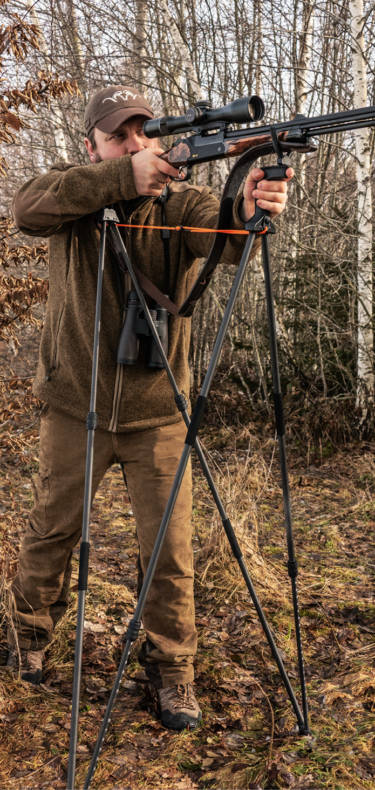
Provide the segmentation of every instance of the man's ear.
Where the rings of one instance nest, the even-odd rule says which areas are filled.
[[[85,137],[84,139],[84,143],[87,150],[89,156],[90,162],[95,163],[99,161],[101,161],[100,160],[97,153],[94,149],[92,144],[89,138]]]

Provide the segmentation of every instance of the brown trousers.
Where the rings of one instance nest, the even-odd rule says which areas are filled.
[[[16,622],[20,646],[34,649],[44,647],[50,641],[55,624],[65,612],[69,589],[72,550],[81,538],[87,430],[83,422],[50,408],[41,420],[39,474],[35,482],[35,502],[20,550],[18,574],[13,584]],[[151,643],[148,660],[159,665],[163,686],[193,681],[193,660],[197,645],[194,614],[192,538],[191,531],[191,469],[188,465],[167,532],[143,614],[143,626]],[[92,495],[94,495],[105,472],[116,461],[124,464],[129,494],[136,521],[142,572],[146,570],[181,454],[186,433],[183,422],[142,431],[116,434],[97,429],[95,433]]]

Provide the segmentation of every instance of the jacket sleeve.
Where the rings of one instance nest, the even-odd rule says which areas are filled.
[[[198,199],[192,200],[189,209],[185,214],[183,222],[188,226],[204,228],[217,228],[219,213],[219,202],[209,189],[205,187],[201,191]],[[207,257],[215,237],[213,233],[207,234],[189,232],[185,231],[185,242],[195,257]],[[244,244],[246,238],[244,234],[229,234],[220,260],[220,264],[238,264]],[[240,190],[234,202],[232,217],[230,224],[230,230],[244,230],[244,223],[240,217],[239,210],[242,199],[242,193]],[[256,239],[253,248],[251,258],[257,253],[261,243],[261,239]]]
[[[49,236],[57,232],[67,223],[97,211],[106,206],[121,200],[134,199],[137,195],[134,183],[130,156],[124,156],[119,158],[98,163],[80,166],[63,163],[55,166],[47,173],[29,180],[16,194],[13,204],[13,216],[19,229],[28,235]]]

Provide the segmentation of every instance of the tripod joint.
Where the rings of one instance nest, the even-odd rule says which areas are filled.
[[[119,219],[117,214],[115,210],[111,208],[104,208],[100,219],[104,222],[108,222],[119,223]]]
[[[141,626],[141,622],[137,618],[133,617],[130,621],[126,632],[124,636],[124,642],[133,643],[138,637]]]
[[[182,412],[186,411],[187,407],[187,400],[184,394],[183,393],[179,393],[179,394],[175,396],[175,402],[180,412]]]
[[[292,560],[288,560],[287,564],[288,574],[291,579],[295,579],[297,577],[298,573],[298,567],[296,559],[290,559]]]
[[[258,235],[264,235],[269,233],[273,234],[277,232],[276,231],[274,226],[270,219],[270,214],[259,207],[257,205],[254,215],[245,224],[245,229],[249,231]]]
[[[87,414],[86,421],[86,427],[88,431],[93,430],[95,430],[97,426],[97,413],[93,411],[92,411]]]

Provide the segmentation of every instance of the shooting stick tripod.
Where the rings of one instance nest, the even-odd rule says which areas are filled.
[[[129,656],[131,647],[139,633],[142,615],[168,526],[191,452],[194,446],[216,505],[233,554],[238,563],[297,719],[299,735],[309,733],[308,711],[296,584],[297,564],[294,549],[285,443],[285,434],[278,362],[275,319],[273,303],[272,284],[267,235],[274,230],[267,214],[257,207],[255,216],[244,226],[249,232],[213,349],[212,356],[190,421],[187,413],[185,399],[179,392],[145,299],[139,284],[118,227],[119,220],[115,212],[109,208],[103,210],[98,274],[90,408],[87,420],[87,444],[85,494],[78,588],[78,607],[70,743],[67,790],[75,790],[75,770],[78,724],[85,599],[87,587],[89,547],[89,526],[94,440],[96,421],[96,397],[102,284],[107,230],[121,267],[128,270],[174,392],[176,402],[188,429],[182,454],[140,593],[135,611],[124,637],[125,645],[84,786],[84,790],[89,788]],[[301,711],[272,634],[256,594],[232,526],[220,500],[197,437],[207,398],[239,291],[246,271],[255,239],[258,234],[262,234],[262,250],[270,339],[270,347],[276,423],[279,447],[288,555],[288,573],[291,580],[302,705]],[[286,167],[279,158],[278,166],[264,169],[266,178],[275,180],[285,178]]]

